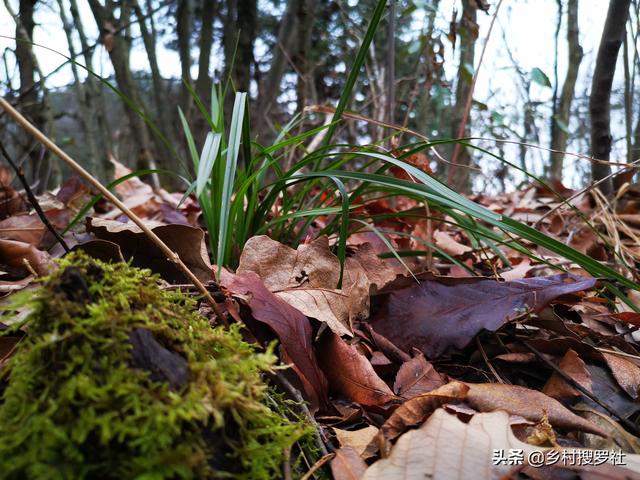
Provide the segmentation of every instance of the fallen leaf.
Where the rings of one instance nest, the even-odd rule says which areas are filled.
[[[375,426],[369,425],[368,427],[355,430],[344,430],[333,427],[333,429],[341,447],[351,447],[361,456],[364,454],[365,450],[371,441],[378,432],[378,430]]]
[[[433,234],[435,245],[446,253],[453,256],[460,256],[473,250],[470,246],[464,245],[458,242],[451,237],[448,233],[437,230]]]
[[[310,243],[301,245],[295,250],[263,235],[250,238],[245,244],[237,271],[239,273],[251,271],[257,273],[263,280],[269,290],[306,315],[325,323],[337,334],[352,336],[352,324],[354,320],[368,318],[370,289],[380,288],[395,278],[395,274],[386,269],[370,247],[363,247],[346,260],[342,289],[336,289],[340,278],[340,260],[330,251],[327,237],[321,237]]]
[[[558,366],[565,373],[588,391],[592,393],[592,387],[591,376],[584,362],[573,349],[568,349]],[[582,394],[574,387],[568,383],[556,372],[554,372],[542,389],[542,393],[558,400],[566,400],[578,397]]]
[[[126,260],[132,259],[132,265],[141,268],[148,268],[159,274],[170,283],[184,283],[188,281],[185,276],[147,236],[137,225],[130,223],[123,223],[112,220],[88,217],[85,222],[87,231],[95,234],[97,238],[117,244]],[[207,282],[212,279],[212,270],[205,243],[205,234],[201,229],[183,225],[165,225],[154,222],[144,222],[171,250],[177,253],[186,266],[203,282]]]
[[[640,368],[634,363],[618,355],[602,352],[603,356],[615,379],[622,388],[629,396],[635,400],[637,399],[640,387]]]
[[[29,275],[29,270],[25,264],[25,261],[40,277],[48,274],[53,265],[50,257],[46,252],[39,250],[34,246],[24,242],[2,239],[0,239],[0,265],[5,265],[14,269],[18,272],[22,272],[26,275]]]
[[[497,410],[504,410],[513,415],[518,415],[534,422],[541,422],[546,414],[551,425],[569,430],[577,430],[604,436],[608,436],[602,429],[573,413],[556,400],[538,391],[516,385],[500,384],[477,384],[467,383],[469,390],[466,400],[472,407],[481,412],[489,412]]]
[[[396,409],[381,427],[374,441],[376,446],[383,451],[383,456],[387,456],[390,442],[410,428],[422,424],[433,412],[446,403],[456,402],[464,400],[469,390],[468,386],[461,382],[453,381],[431,392],[420,395],[409,400]]]
[[[445,383],[440,374],[436,371],[431,363],[426,361],[425,356],[421,353],[416,356],[402,365],[397,373],[394,385],[394,390],[397,395],[409,399],[418,395],[432,391],[441,386]]]
[[[382,406],[397,399],[389,387],[376,373],[368,359],[353,346],[348,344],[338,336],[329,332],[321,341],[318,348],[320,364],[329,381],[330,389],[339,393],[353,401],[366,406]]]
[[[542,278],[538,277],[508,282],[500,282],[488,279],[467,279],[438,277],[424,280],[407,288],[391,293],[383,309],[371,322],[373,328],[403,350],[409,350],[414,347],[422,351],[430,358],[438,357],[448,348],[452,346],[463,348],[483,329],[494,331],[506,323],[530,311],[537,312],[559,296],[577,292],[591,288],[595,285],[595,279],[573,278],[565,274]],[[571,278],[572,283],[564,283]]]
[[[284,353],[293,363],[293,368],[302,383],[307,398],[311,403],[313,411],[326,406],[327,398],[327,379],[319,367],[315,351],[312,344],[312,330],[308,319],[299,311],[292,307],[269,291],[257,274],[250,272],[238,274],[228,274],[223,277],[223,285],[232,294],[239,297],[245,301],[251,310],[252,316],[257,320],[269,326],[279,338]]]
[[[331,472],[335,480],[359,480],[364,474],[367,468],[366,464],[355,449],[347,446],[336,450],[335,457],[330,464]]]
[[[509,415],[503,411],[474,415],[468,423],[464,423],[454,416],[441,409],[437,409],[420,429],[410,431],[401,436],[393,448],[389,457],[378,461],[369,467],[362,478],[366,480],[422,480],[429,478],[440,480],[459,480],[463,479],[486,480],[495,480],[506,474],[513,467],[506,465],[493,465],[491,460],[495,451],[522,450],[525,456],[530,452],[539,449],[518,440],[512,432],[509,423]]]

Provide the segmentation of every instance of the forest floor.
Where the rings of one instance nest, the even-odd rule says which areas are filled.
[[[574,263],[530,242],[520,251],[480,242],[442,216],[440,221],[394,217],[396,211],[412,207],[410,200],[401,205],[379,200],[364,207],[390,214],[377,225],[397,251],[421,251],[420,256],[394,257],[380,237],[370,232],[350,235],[342,279],[340,261],[332,251],[335,238],[313,237],[324,218],[319,217],[297,250],[266,236],[251,237],[239,254],[236,271],[225,269],[216,283],[196,202],[190,199],[179,205],[182,194],[156,191],[135,177],[117,186],[116,193],[182,260],[212,293],[225,319],[220,319],[204,301],[198,309],[214,323],[240,322],[262,346],[277,339],[280,361],[293,367],[278,373],[285,395],[306,401],[302,413],[316,432],[317,458],[305,458],[294,473],[284,467],[282,475],[340,479],[453,478],[640,478],[640,331],[640,291],[594,277]],[[531,185],[517,192],[498,196],[476,195],[470,198],[496,213],[519,220],[637,281],[636,262],[640,261],[640,192],[629,187],[612,203],[593,192],[562,191],[570,207],[544,189]],[[11,187],[12,172],[1,166],[0,179],[3,195],[0,214],[0,292],[5,303],[15,292],[31,288],[65,252],[22,195]],[[79,228],[63,235],[69,249],[79,249],[100,260],[131,260],[134,266],[153,269],[166,282],[196,296],[198,292],[137,226],[127,222],[122,213],[102,200]],[[37,199],[53,227],[61,232],[94,195],[74,177],[57,190]],[[22,336],[0,336],[0,365],[8,366]]]

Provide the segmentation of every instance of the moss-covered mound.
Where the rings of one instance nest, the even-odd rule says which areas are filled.
[[[287,421],[266,406],[267,392],[260,373],[274,364],[272,353],[258,353],[242,339],[237,329],[212,328],[206,319],[194,312],[194,302],[180,293],[162,290],[150,272],[121,264],[106,264],[75,254],[62,261],[60,270],[45,280],[41,288],[23,300],[34,308],[27,322],[28,333],[15,354],[0,371],[0,478],[30,479],[131,478],[272,478],[278,475],[286,449],[304,433],[304,426]]]

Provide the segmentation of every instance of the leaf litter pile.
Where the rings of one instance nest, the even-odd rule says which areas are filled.
[[[386,479],[405,478],[640,478],[640,331],[640,292],[618,287],[626,296],[626,303],[581,268],[532,243],[527,254],[509,249],[491,249],[442,217],[442,221],[393,217],[393,212],[412,205],[391,205],[379,200],[363,207],[391,214],[376,227],[387,233],[386,240],[398,251],[424,250],[425,241],[435,247],[415,257],[394,257],[378,235],[365,230],[350,234],[342,279],[340,261],[332,251],[336,239],[309,235],[296,249],[263,235],[248,239],[235,272],[224,269],[217,285],[206,247],[206,234],[199,225],[199,206],[191,198],[180,204],[181,194],[155,191],[134,177],[116,187],[117,195],[175,252],[211,292],[226,318],[218,318],[204,302],[198,308],[214,325],[240,324],[246,340],[268,349],[274,344],[282,368],[267,375],[276,390],[291,399],[313,433],[314,449],[294,462],[292,454],[279,473],[286,478]],[[640,259],[640,217],[638,194],[631,189],[618,199],[615,210],[593,191],[574,196],[571,209],[558,203],[548,191],[532,186],[516,193],[494,197],[480,195],[471,198],[494,212],[522,221],[636,280],[633,267]],[[57,269],[54,259],[66,253],[20,193],[13,188],[11,174],[3,166],[0,170],[0,290],[5,307],[15,292],[33,290],[41,277]],[[198,299],[198,292],[134,224],[103,202],[97,202],[85,221],[63,235],[67,246],[106,263],[126,261],[160,275],[167,291],[179,289]],[[56,191],[38,198],[50,223],[61,233],[94,195],[74,177]],[[7,369],[28,332],[10,328],[30,313],[19,310],[0,318],[0,369]],[[6,394],[6,374],[0,375],[0,394]],[[118,177],[128,173],[121,165],[115,165]],[[590,229],[581,217],[588,217],[595,229]]]

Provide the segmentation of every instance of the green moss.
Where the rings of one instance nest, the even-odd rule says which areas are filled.
[[[24,301],[34,309],[27,322],[28,334],[0,374],[0,459],[0,478],[67,479],[95,478],[140,479],[183,478],[273,478],[279,475],[285,451],[307,431],[302,424],[289,421],[266,406],[266,386],[260,375],[276,361],[271,352],[260,353],[242,339],[238,328],[212,328],[206,318],[196,314],[194,302],[180,293],[160,290],[157,279],[148,272],[122,264],[106,264],[75,253],[62,261],[59,270],[44,281],[40,289]],[[131,335],[142,330],[150,333],[166,354],[188,366],[183,381],[171,382],[162,367],[137,363]]]

